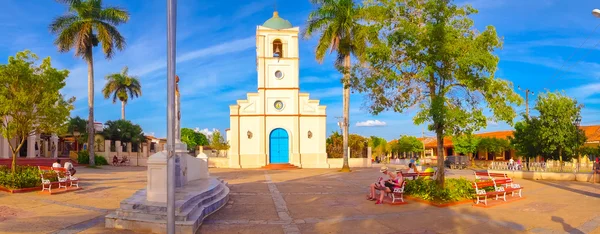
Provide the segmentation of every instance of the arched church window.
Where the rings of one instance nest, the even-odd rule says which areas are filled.
[[[273,41],[273,57],[277,57],[279,58],[283,57],[283,45],[280,39],[277,39]]]

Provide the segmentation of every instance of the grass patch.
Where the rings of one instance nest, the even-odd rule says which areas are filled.
[[[463,178],[457,179],[450,178],[445,180],[445,188],[440,188],[434,180],[420,178],[415,180],[408,180],[405,186],[405,194],[414,197],[440,204],[449,203],[471,199],[472,199],[475,192],[472,186],[473,182]]]

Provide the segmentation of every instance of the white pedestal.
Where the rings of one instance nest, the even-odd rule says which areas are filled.
[[[199,162],[197,168],[192,168],[192,170],[197,170],[200,179],[207,179],[209,178],[208,163],[208,157],[204,152],[200,151],[200,152],[196,157],[197,161]]]
[[[167,151],[162,151],[157,153],[156,153],[149,157],[147,163],[147,201],[156,202],[161,202],[166,203],[167,199]]]

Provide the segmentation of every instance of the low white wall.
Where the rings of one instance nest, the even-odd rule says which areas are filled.
[[[229,158],[225,157],[209,157],[208,160],[208,167],[211,168],[229,168]]]
[[[189,155],[183,155],[182,157],[186,158],[185,159],[181,161],[185,161],[187,164],[187,182],[200,179],[201,177],[201,168],[202,164],[201,160],[196,158]]]
[[[592,173],[576,173],[578,174],[570,173],[544,172],[534,171],[536,172],[530,171],[513,171],[493,170],[489,170],[490,172],[495,173],[505,173],[511,178],[516,178],[538,180],[547,180],[570,181],[575,181],[592,182],[593,177]],[[596,175],[596,182],[600,182],[600,176]]]
[[[350,168],[351,167],[359,167],[357,168],[364,167],[371,167],[371,160],[367,158],[350,158],[348,162]],[[342,168],[343,164],[343,159],[341,158],[328,158],[327,161],[330,166],[330,168]]]

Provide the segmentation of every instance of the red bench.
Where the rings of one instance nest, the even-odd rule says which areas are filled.
[[[487,196],[496,195],[496,200],[501,196],[505,202],[506,200],[506,193],[510,192],[512,197],[517,191],[520,198],[522,195],[522,189],[525,187],[522,187],[518,184],[513,183],[513,180],[503,173],[495,173],[483,172],[479,172],[475,172],[476,179],[481,181],[476,181],[473,186],[475,190],[477,201],[477,205],[480,201],[480,197],[484,197],[484,202],[487,206]],[[486,192],[485,189],[487,187],[494,187],[494,191]],[[487,177],[486,180],[482,178]]]
[[[420,177],[429,177],[429,179],[433,179],[434,176],[435,178],[436,173],[434,172],[422,172],[410,173],[406,173],[402,172],[403,177],[407,178],[408,177],[412,177],[414,179],[418,179]]]
[[[487,197],[495,195],[496,197],[496,201],[501,195],[505,201],[506,199],[506,191],[504,191],[501,186],[500,189],[496,188],[496,183],[492,180],[489,181],[484,181],[474,182],[473,187],[474,189],[475,187],[476,204],[480,204],[479,203],[482,197],[485,205],[487,205]],[[485,188],[488,187],[494,187],[494,191],[486,191]]]
[[[51,192],[52,183],[49,178],[44,178],[44,173],[52,172],[57,174],[59,189],[62,188],[67,189],[67,183],[71,187],[75,186],[79,189],[78,183],[79,181],[77,177],[72,176],[70,172],[65,168],[57,168],[45,166],[38,166],[42,182],[42,191],[47,190]]]

